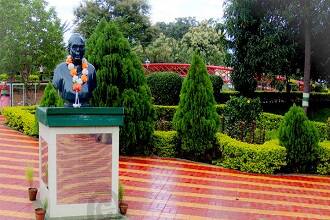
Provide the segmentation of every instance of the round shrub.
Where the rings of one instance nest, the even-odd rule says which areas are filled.
[[[154,104],[161,105],[177,105],[179,102],[179,97],[182,84],[183,80],[184,79],[177,74],[178,73],[168,72],[159,72],[147,76],[146,79],[147,79],[147,83],[149,86],[154,100]]]
[[[220,93],[223,85],[223,81],[221,77],[216,75],[209,75],[210,79],[212,83],[214,96],[216,102],[219,103],[220,101]]]
[[[0,75],[0,81],[8,81],[9,77],[8,74],[4,73],[3,73],[1,74]]]
[[[295,172],[306,172],[311,171],[316,167],[314,167],[317,156],[319,137],[318,132],[316,128],[308,119],[303,109],[294,105],[285,115],[279,129],[279,136],[280,144],[287,149],[287,165],[289,170]]]

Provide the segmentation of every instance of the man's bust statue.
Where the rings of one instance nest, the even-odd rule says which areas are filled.
[[[59,64],[54,71],[53,84],[59,91],[62,97],[65,101],[65,106],[72,106],[76,102],[79,96],[79,103],[83,106],[88,106],[88,102],[91,97],[93,91],[96,86],[96,72],[94,66],[88,62],[84,57],[85,47],[85,42],[80,34],[73,34],[70,38],[68,42],[68,50],[70,54],[65,62]]]

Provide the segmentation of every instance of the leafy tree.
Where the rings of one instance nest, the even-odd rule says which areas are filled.
[[[304,93],[310,93],[310,80],[313,79],[315,80],[320,78],[329,79],[329,74],[330,63],[328,58],[330,55],[330,41],[328,37],[330,26],[330,18],[329,14],[330,8],[330,1],[326,0],[302,0],[304,1],[296,0],[291,1],[277,0],[273,0],[276,9],[281,12],[281,15],[283,19],[288,25],[294,38],[299,45],[296,52],[301,54],[301,56],[297,56],[297,61],[299,68],[304,70]],[[305,109],[307,113],[307,106]]]
[[[179,106],[174,116],[173,123],[174,126],[177,131],[179,139],[181,140],[181,151],[187,158],[195,160],[204,160],[211,159],[208,154],[212,149],[216,132],[217,132],[219,125],[219,117],[216,111],[211,81],[208,75],[205,64],[199,55],[194,55],[192,61],[187,78],[185,79],[181,90]]]
[[[296,46],[288,30],[287,23],[283,21],[282,17],[278,15],[278,12],[272,8],[272,2],[263,0],[227,0],[225,4],[226,5],[225,14],[225,24],[227,28],[227,32],[230,38],[230,46],[233,53],[232,66],[234,69],[232,77],[235,87],[242,95],[250,96],[254,93],[256,86],[256,78],[264,73],[274,75],[281,74],[292,71],[293,62],[291,62],[295,55],[294,50]]]
[[[293,106],[285,115],[279,129],[279,136],[280,144],[287,149],[287,164],[290,171],[298,172],[302,172],[311,171],[315,162],[317,155],[318,145],[319,139],[319,135],[315,127],[308,119],[301,107]]]
[[[194,54],[194,51],[198,51],[205,60],[207,64],[218,65],[223,65],[226,52],[224,48],[223,42],[224,34],[216,31],[215,29],[207,25],[207,23],[203,23],[198,26],[189,29],[189,30],[183,37],[181,41],[180,40],[179,52],[176,59],[180,62],[189,62]]]
[[[177,48],[177,42],[176,40],[172,38],[168,38],[163,34],[161,33],[159,37],[148,46],[145,50],[146,56],[150,61],[154,63],[173,62],[175,61],[175,57]]]
[[[0,64],[2,71],[12,73],[20,73],[25,82],[28,78],[29,74],[33,71],[37,71],[41,65],[48,71],[52,70],[55,66],[64,56],[64,48],[60,21],[57,17],[54,8],[46,9],[47,3],[43,0],[18,0],[12,1],[0,0],[0,13],[2,14],[2,18],[0,22],[0,35],[1,39],[0,50]]]
[[[126,38],[134,45],[140,43],[144,46],[148,44],[151,40],[155,34],[155,30],[151,26],[148,15],[149,15],[150,7],[146,0],[85,0],[79,7],[75,9],[74,13],[76,18],[75,19],[75,23],[77,26],[77,31],[84,35],[88,39],[91,35],[99,22],[103,18],[107,19],[107,21],[114,21],[118,23],[118,25]]]
[[[263,73],[274,75],[281,74],[285,74],[288,78],[292,76],[300,78],[303,74],[303,70],[305,70],[305,75],[311,72],[310,79],[329,78],[328,70],[330,67],[330,63],[327,59],[330,55],[330,42],[327,36],[330,28],[330,18],[329,14],[330,6],[330,1],[322,0],[311,0],[305,1],[295,0],[291,1],[281,0],[227,0],[225,14],[227,31],[231,41],[231,47],[234,54],[233,59],[234,75],[233,73],[234,82],[238,90],[248,93],[252,93],[255,85],[254,80],[257,76]],[[310,84],[306,81],[306,85]]]
[[[164,34],[165,36],[169,38],[173,38],[178,41],[181,40],[184,35],[188,32],[190,28],[198,26],[199,22],[197,21],[195,17],[183,17],[181,18],[177,18],[176,17],[175,22],[164,23],[166,22],[158,22],[155,24],[155,28],[160,32]]]
[[[128,154],[138,153],[139,154],[144,153],[146,144],[150,141],[154,126],[154,110],[151,101],[151,95],[150,90],[146,83],[143,70],[140,62],[135,54],[131,52],[129,43],[118,29],[115,23],[109,23],[104,19],[102,19],[92,35],[89,38],[86,45],[86,52],[89,62],[93,63],[97,71],[97,86],[94,91],[91,103],[94,106],[107,107],[105,106],[125,107],[125,114],[124,125],[120,132],[120,141],[121,151]]]

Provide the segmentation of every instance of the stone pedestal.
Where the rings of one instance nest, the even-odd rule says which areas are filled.
[[[40,184],[39,193],[39,198],[42,204],[46,199],[48,202],[48,208],[47,213],[48,219],[63,219],[76,217],[78,219],[93,219],[104,218],[105,216],[118,214],[118,184],[119,154],[119,126],[123,125],[123,108],[43,108],[39,107],[37,110],[37,115],[39,122],[39,180]]]

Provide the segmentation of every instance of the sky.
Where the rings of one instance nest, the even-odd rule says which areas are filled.
[[[223,11],[222,7],[223,3],[223,0],[147,0],[151,6],[151,14],[150,12],[151,21],[153,24],[160,21],[169,22],[174,21],[178,17],[196,17],[196,19],[200,21],[206,19],[212,18],[219,19],[223,16]],[[81,0],[45,0],[49,2],[49,6],[53,6],[57,12],[58,17],[61,19],[62,23],[66,21],[71,21],[75,18],[73,12],[75,7],[76,9],[80,4]],[[66,33],[65,40],[67,38],[70,33]]]

